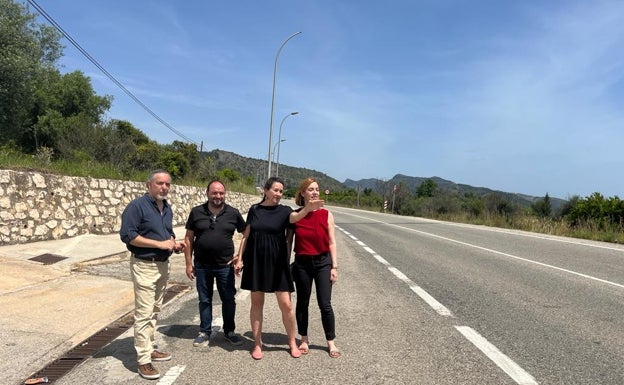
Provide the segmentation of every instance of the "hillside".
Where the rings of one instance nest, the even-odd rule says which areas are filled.
[[[322,190],[339,191],[347,189],[368,188],[382,194],[384,183],[392,185],[403,183],[413,194],[423,181],[430,179],[434,181],[440,189],[448,193],[456,193],[460,195],[471,193],[477,196],[482,196],[492,193],[497,193],[507,200],[525,207],[544,197],[536,197],[527,195],[493,190],[483,187],[475,187],[463,184],[459,184],[437,177],[415,177],[398,174],[389,180],[383,181],[375,178],[356,180],[348,179],[343,183],[321,172],[305,168],[298,168],[279,164],[279,176],[285,180],[287,189],[295,189],[303,178],[311,176],[318,180]],[[216,149],[201,155],[212,158],[217,169],[228,168],[238,172],[243,177],[252,177],[257,186],[261,186],[266,179],[267,165],[266,159],[260,159],[245,157],[223,150]],[[551,197],[551,204],[554,210],[558,209],[566,200]],[[276,170],[276,165],[272,164],[272,169]]]
[[[245,157],[239,155],[231,152],[216,149],[202,154],[213,159],[217,169],[228,168],[238,172],[243,177],[252,177],[257,186],[262,186],[267,178],[267,163],[266,159],[260,159]],[[325,174],[318,171],[305,168],[298,168],[280,164],[278,169],[280,177],[284,179],[287,189],[296,189],[301,181],[308,177],[312,177],[319,181],[320,187],[331,191],[347,189],[347,187],[337,180],[332,178]],[[272,167],[272,171],[276,171],[276,166],[273,162]]]
[[[384,183],[392,185],[404,184],[410,192],[414,192],[424,181],[430,179],[434,181],[440,189],[447,193],[455,193],[461,195],[470,193],[481,197],[488,194],[495,193],[499,194],[505,199],[525,207],[529,206],[542,197],[536,197],[524,194],[506,192],[494,190],[483,187],[475,187],[464,184],[459,184],[437,177],[414,177],[398,174]],[[357,181],[348,179],[343,183],[346,187],[353,188],[370,188],[379,193],[383,191],[384,182],[377,179],[364,179]],[[556,210],[567,201],[562,199],[550,197],[552,209]]]

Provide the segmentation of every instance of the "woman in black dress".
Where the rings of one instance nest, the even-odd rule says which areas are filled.
[[[265,293],[275,293],[288,338],[288,342],[291,356],[298,359],[301,355],[295,340],[295,320],[291,297],[294,287],[290,269],[290,261],[291,245],[287,243],[286,231],[291,228],[290,223],[294,223],[304,217],[310,211],[322,206],[323,201],[312,202],[299,212],[294,212],[291,207],[280,204],[284,186],[283,179],[276,177],[270,177],[265,184],[263,201],[250,207],[247,217],[246,226],[235,262],[235,273],[240,276],[244,265],[244,271],[241,282],[241,289],[251,290],[251,308],[250,313],[251,327],[254,340],[254,347],[252,351],[252,357],[258,360],[262,358],[262,332],[263,310]]]

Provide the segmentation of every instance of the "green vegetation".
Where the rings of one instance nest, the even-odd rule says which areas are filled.
[[[112,97],[95,95],[89,78],[79,71],[63,74],[56,67],[63,50],[58,32],[52,27],[35,23],[35,16],[23,5],[10,0],[0,0],[0,148],[0,168],[35,171],[74,176],[143,181],[150,170],[160,167],[169,170],[176,184],[204,187],[209,179],[223,179],[229,190],[253,194],[266,178],[265,162],[218,150],[207,153],[199,153],[195,145],[178,141],[168,144],[158,144],[129,122],[104,118],[112,103]],[[424,217],[620,243],[624,242],[624,203],[617,197],[606,198],[597,193],[585,198],[573,197],[563,203],[546,195],[527,204],[515,195],[461,185],[441,185],[443,180],[433,178],[415,182],[403,176],[391,183],[376,180],[375,185],[357,189],[349,188],[329,176],[313,170],[280,165],[279,172],[286,182],[286,197],[293,197],[300,180],[310,176],[318,180],[323,190],[329,189],[328,204],[391,212],[399,215]]]
[[[360,192],[358,205],[357,191],[352,189],[337,192],[331,195],[329,200],[331,204],[379,211],[383,211],[383,202],[388,201],[386,212],[393,212],[400,215],[417,216],[447,221],[467,223],[579,238],[617,243],[624,243],[624,201],[617,197],[605,198],[599,192],[584,198],[574,196],[556,210],[552,209],[550,196],[547,194],[529,206],[523,206],[508,199],[502,194],[494,192],[481,196],[470,193],[460,193],[439,189],[433,179],[425,180],[412,194],[403,184],[399,183],[396,190],[384,189],[377,191],[366,189]]]
[[[112,103],[112,97],[96,95],[91,85],[91,80],[79,71],[62,74],[56,66],[63,53],[60,34],[53,27],[35,23],[35,16],[23,4],[10,0],[0,0],[0,103],[0,167],[18,169],[36,170],[67,175],[134,180],[144,180],[149,171],[156,168],[168,169],[176,183],[203,185],[210,179],[218,178],[245,191],[254,191],[253,177],[246,177],[233,170],[216,168],[211,158],[198,152],[195,145],[177,141],[163,145],[152,140],[129,122],[104,118]]]

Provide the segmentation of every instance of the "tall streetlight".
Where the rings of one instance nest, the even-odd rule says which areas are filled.
[[[284,46],[290,39],[302,32],[297,32],[286,38],[279,48],[276,54],[275,59],[274,65],[273,88],[271,106],[270,129],[269,137],[268,152],[268,158],[267,179],[271,177],[271,167],[272,143],[273,127],[274,105],[276,84],[277,64],[280,52]]]
[[[294,115],[296,115],[299,113],[296,111],[284,116],[280,124],[278,138],[277,156],[276,169],[276,176],[279,176],[280,152],[281,144],[280,146],[281,140],[281,134],[282,126],[287,117]]]
[[[280,143],[285,141],[288,139],[280,139],[278,142],[277,141],[273,147],[273,151],[272,153],[274,158],[275,156],[275,148],[279,146]]]

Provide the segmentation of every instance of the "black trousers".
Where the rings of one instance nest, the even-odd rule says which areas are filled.
[[[332,262],[329,253],[314,256],[304,255],[296,255],[295,260],[292,266],[292,273],[296,289],[297,299],[295,311],[297,323],[298,333],[303,336],[308,336],[309,312],[309,305],[312,289],[312,284],[315,284],[317,301],[321,316],[322,323],[326,339],[331,340],[335,340],[335,318],[331,302],[332,286],[330,279]]]

